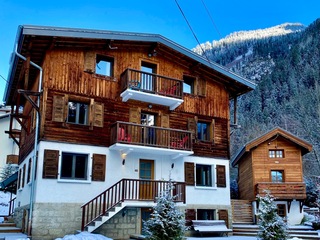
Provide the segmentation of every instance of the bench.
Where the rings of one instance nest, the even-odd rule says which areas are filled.
[[[228,229],[226,225],[224,220],[192,220],[194,230],[198,232],[202,237],[202,233],[217,233],[219,234],[228,236],[228,233],[233,231],[231,230],[233,229]]]

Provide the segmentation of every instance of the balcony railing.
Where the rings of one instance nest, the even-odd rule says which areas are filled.
[[[150,126],[125,122],[117,122],[111,126],[111,145],[116,143],[120,143],[132,145],[136,145],[178,150],[192,151],[192,132],[182,130]]]
[[[133,69],[126,69],[121,75],[121,96],[124,102],[131,99],[147,102],[168,106],[173,110],[183,102],[183,80],[182,80],[145,72]]]
[[[304,183],[296,183],[290,182],[292,183],[274,183],[268,182],[270,183],[258,183],[256,186],[256,194],[262,195],[262,197],[265,193],[264,190],[269,190],[271,195],[272,195],[278,199],[305,199],[306,197],[306,187]]]

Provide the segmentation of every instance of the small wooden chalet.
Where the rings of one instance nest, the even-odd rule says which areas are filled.
[[[276,128],[249,142],[232,158],[232,167],[238,166],[238,181],[239,195],[241,200],[248,200],[253,203],[254,212],[257,207],[256,202],[256,198],[257,194],[261,195],[265,194],[264,190],[269,190],[271,194],[275,197],[279,215],[288,219],[289,224],[293,225],[300,223],[303,216],[302,209],[303,202],[306,197],[306,186],[303,179],[302,156],[312,150],[312,145],[288,132],[280,128]],[[241,218],[234,213],[234,221],[241,222],[241,219],[252,219],[253,215],[245,218],[242,211]],[[236,206],[234,211],[237,212]]]
[[[230,156],[229,139],[231,128],[229,109],[229,101],[253,89],[255,85],[249,81],[173,42],[160,35],[67,28],[31,26],[19,26],[5,96],[6,103],[12,106],[11,118],[19,120],[21,131],[17,131],[11,125],[8,133],[20,146],[17,200],[14,220],[35,239],[51,239],[82,230],[104,234],[115,239],[128,239],[130,234],[141,233],[143,220],[148,218],[156,197],[166,189],[170,175],[174,183],[177,205],[187,212],[187,219],[224,219],[227,223],[231,216],[229,169]],[[17,112],[23,106],[23,113]]]

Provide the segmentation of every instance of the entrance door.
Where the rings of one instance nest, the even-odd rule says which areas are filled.
[[[151,74],[156,74],[157,70],[157,65],[150,63],[146,62],[142,62],[141,65],[141,70],[146,73],[142,73],[141,76],[141,89],[148,91],[154,91],[155,85],[155,77]]]
[[[154,196],[155,190],[152,183],[149,181],[142,181],[145,180],[154,180],[154,161],[152,160],[146,160],[140,159],[139,169],[140,169],[139,173],[140,183],[139,190],[139,194],[140,200],[154,200]]]

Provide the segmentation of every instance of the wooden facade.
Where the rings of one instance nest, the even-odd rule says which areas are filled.
[[[233,160],[232,164],[233,166],[238,165],[238,179],[240,199],[254,200],[257,194],[263,195],[265,190],[269,190],[273,196],[280,200],[289,200],[298,199],[303,200],[306,196],[306,191],[303,177],[302,160],[302,156],[312,150],[312,146],[308,143],[302,140],[280,128],[275,128],[275,129],[252,141],[245,145],[245,146]]]
[[[195,133],[193,137],[194,144],[193,149],[195,155],[224,158],[229,159],[229,135],[230,131],[229,112],[229,99],[235,97],[242,91],[249,91],[250,87],[237,83],[233,85],[228,84],[231,80],[207,67],[200,64],[162,44],[146,43],[127,41],[113,41],[112,46],[103,45],[100,40],[91,39],[81,40],[70,38],[34,38],[27,36],[25,43],[30,47],[29,51],[25,53],[29,60],[39,58],[43,71],[43,78],[40,109],[41,115],[39,140],[60,141],[101,146],[110,146],[110,127],[117,121],[130,122],[129,109],[137,109],[141,112],[151,113],[157,115],[157,126],[161,126],[161,119],[163,115],[169,118],[168,128],[186,130],[190,130],[187,122],[191,119],[210,123],[212,127],[210,141],[197,141]],[[150,103],[132,100],[124,103],[120,96],[122,89],[121,75],[128,69],[134,69],[140,72],[141,66],[146,63],[156,66],[156,74],[168,78],[179,79],[182,83],[185,75],[194,79],[193,94],[183,94],[183,104],[173,111],[164,106],[155,104],[150,109]],[[21,96],[15,89],[36,92],[39,79],[39,75],[30,65],[30,61],[18,61],[18,71],[14,77],[14,83],[17,87],[10,90],[9,94],[17,96],[22,99],[20,103],[11,98],[7,101],[17,108],[24,105],[22,124],[28,127],[23,127],[19,138],[20,150],[20,159],[24,159],[33,148],[34,140],[34,127],[29,127],[35,112],[32,104]],[[66,111],[63,107],[67,106],[68,100],[79,101],[89,104],[89,123],[84,125],[71,124],[66,121]],[[94,73],[97,56],[105,56],[113,59],[113,76],[105,76]],[[93,123],[97,117],[95,111],[98,107],[100,111],[100,124]],[[150,56],[150,47],[157,51],[157,56]],[[33,101],[36,101],[36,96],[32,96]],[[40,49],[42,54],[38,57]]]
[[[12,105],[13,112],[11,117],[19,119],[22,131],[16,133],[11,126],[8,132],[20,146],[19,158],[18,191],[21,206],[33,205],[26,200],[33,189],[39,198],[37,201],[57,205],[65,203],[81,204],[91,198],[87,205],[83,208],[82,229],[88,228],[89,224],[106,215],[112,206],[124,201],[153,201],[159,194],[156,189],[163,191],[163,186],[167,184],[165,172],[174,170],[174,178],[178,179],[175,192],[182,198],[178,200],[188,205],[196,212],[199,211],[196,219],[204,218],[208,210],[211,219],[218,218],[230,220],[229,181],[230,127],[229,101],[255,88],[253,83],[159,35],[45,27],[23,26],[18,31],[17,51],[14,55],[9,75],[9,83],[5,92],[6,103]],[[64,198],[56,200],[47,194],[47,183],[57,190],[64,189]],[[93,205],[102,208],[94,214],[89,210]],[[138,203],[140,207],[150,207],[150,203]],[[42,219],[33,219],[42,228]],[[14,115],[20,108],[24,108],[21,115]],[[118,199],[105,199],[110,194]],[[201,201],[193,197],[202,194]],[[209,197],[212,203],[206,202]],[[120,212],[126,206],[121,206]],[[35,146],[39,151],[35,153]],[[79,212],[75,206],[74,211]]]

